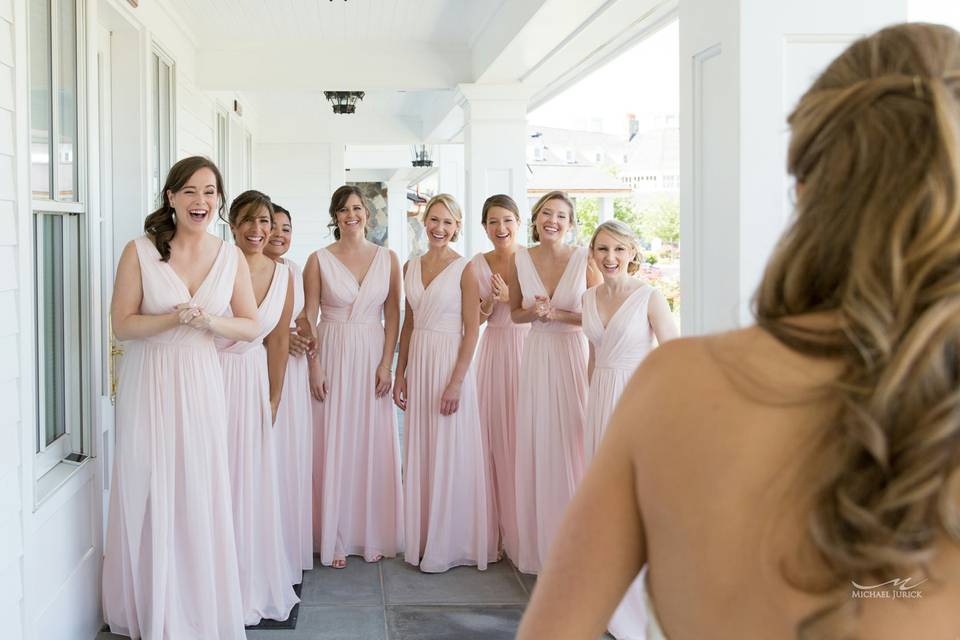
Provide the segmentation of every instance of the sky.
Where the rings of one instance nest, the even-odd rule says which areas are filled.
[[[678,114],[679,92],[679,38],[678,23],[674,21],[636,45],[535,110],[528,114],[528,123],[537,126],[599,130],[611,133],[623,133],[628,113],[634,113],[641,122],[641,128],[652,124],[653,118]]]
[[[627,114],[634,113],[640,122],[641,130],[662,125],[662,116],[678,114],[679,90],[679,35],[678,24],[675,20],[535,110],[528,114],[528,122],[534,126],[595,130],[611,133],[624,133]],[[944,23],[960,30],[960,0],[908,0],[908,20]]]

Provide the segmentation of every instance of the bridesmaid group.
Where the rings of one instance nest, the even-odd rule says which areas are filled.
[[[461,564],[483,569],[506,554],[522,572],[538,574],[559,523],[631,373],[654,346],[678,335],[663,295],[637,277],[641,250],[630,228],[616,220],[600,224],[586,248],[575,245],[576,207],[562,191],[545,194],[531,210],[532,247],[523,247],[520,209],[508,195],[491,196],[482,207],[481,222],[494,249],[467,259],[451,248],[464,230],[460,205],[443,193],[428,201],[422,219],[429,250],[402,266],[394,253],[366,239],[370,211],[357,187],[341,186],[331,197],[328,224],[336,241],[310,255],[303,269],[283,257],[291,244],[292,214],[259,191],[245,191],[232,202],[224,219],[223,179],[209,159],[189,157],[173,165],[163,190],[163,205],[144,220],[144,235],[128,243],[119,262],[111,311],[113,331],[128,346],[119,371],[116,417],[118,436],[103,573],[103,614],[112,631],[136,638],[244,638],[244,628],[266,619],[285,620],[299,599],[293,588],[318,557],[321,564],[343,569],[350,555],[372,562],[399,555],[424,572],[443,572]],[[619,639],[643,638],[643,592],[630,590],[609,624],[610,632]],[[233,246],[207,231],[217,215],[230,225]],[[404,412],[402,453],[395,404]]]

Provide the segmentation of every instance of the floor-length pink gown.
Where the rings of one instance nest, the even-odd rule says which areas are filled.
[[[608,422],[632,374],[652,348],[654,336],[648,318],[648,304],[654,289],[645,283],[626,298],[604,327],[599,314],[596,300],[597,288],[593,288],[584,293],[582,321],[584,331],[594,348],[594,366],[588,394],[584,439],[585,464],[589,465],[599,446]],[[644,640],[647,621],[642,576],[638,576],[633,583],[608,624],[608,631],[618,640]]]
[[[515,426],[520,364],[524,342],[531,325],[512,323],[509,303],[497,302],[487,320],[479,343],[476,364],[479,409],[488,461],[488,483],[493,487],[489,493],[491,521],[495,544],[498,535],[507,555],[516,563],[518,551],[515,472],[516,460],[516,439]],[[481,298],[488,299],[492,296],[491,278],[493,273],[484,255],[480,253],[473,258],[474,269],[478,276]]]
[[[299,583],[302,578],[302,571],[313,569],[312,514],[313,421],[309,385],[308,357],[289,355],[274,431],[278,471],[280,505],[284,544],[292,583]],[[283,263],[289,268],[293,279],[294,294],[291,324],[292,329],[304,306],[303,274],[297,264],[284,258]]]
[[[469,261],[461,256],[454,260],[424,288],[421,271],[421,257],[409,261],[404,283],[407,299],[414,314],[414,328],[410,342],[406,375],[408,395],[405,423],[404,464],[405,516],[405,560],[426,572],[442,572],[459,565],[476,565],[480,570],[496,559],[489,542],[487,482],[474,370],[471,366],[462,382],[459,409],[448,417],[440,414],[441,398],[455,367],[463,334],[461,277]]]
[[[231,507],[227,454],[227,420],[223,381],[212,333],[180,326],[143,340],[129,340],[119,370],[116,406],[117,443],[103,571],[102,597],[104,618],[114,633],[152,640],[207,640],[211,638],[241,640],[245,637]],[[180,303],[192,302],[214,315],[223,315],[230,304],[240,252],[223,243],[211,269],[193,296],[169,264],[163,262],[152,241],[142,236],[134,241],[140,266],[143,295],[140,314],[167,315]]]
[[[535,574],[540,572],[566,507],[583,473],[583,447],[584,417],[587,389],[587,341],[580,326],[557,321],[533,322],[524,345],[520,374],[516,429],[517,445],[516,471],[517,519],[519,538],[517,566],[520,571]],[[551,299],[554,308],[579,313],[586,284],[587,248],[578,247],[573,252]],[[529,308],[536,305],[535,296],[547,296],[547,291],[526,248],[519,248],[515,258],[524,307]]]
[[[384,345],[383,307],[389,293],[391,269],[391,251],[379,247],[361,284],[346,266],[326,248],[316,252],[322,280],[318,334],[318,357],[327,380],[328,392],[324,402],[314,404],[317,437],[321,439],[319,520],[321,561],[325,566],[351,555],[360,555],[368,561],[396,555],[402,546],[403,517],[401,472],[398,429],[391,396],[376,397],[376,370],[382,358]]]
[[[284,545],[278,487],[278,475],[274,439],[274,427],[270,405],[267,355],[263,340],[277,326],[284,307],[290,272],[285,265],[277,263],[269,289],[258,308],[259,335],[251,342],[216,340],[223,372],[227,412],[228,450],[235,531],[245,624],[256,625],[263,619],[285,620],[298,600],[293,590]]]

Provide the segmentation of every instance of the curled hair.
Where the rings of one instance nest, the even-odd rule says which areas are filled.
[[[422,222],[425,224],[430,210],[434,205],[439,204],[445,207],[456,221],[458,225],[457,229],[451,237],[451,242],[455,242],[458,240],[462,226],[462,211],[459,205],[451,194],[440,193],[433,196],[425,205]]]
[[[481,225],[486,225],[489,208],[498,207],[511,211],[519,224],[520,220],[520,214],[519,209],[515,201],[508,195],[502,194],[499,194],[488,197],[485,201],[482,208],[481,221]]]
[[[337,219],[337,212],[342,208],[346,206],[347,201],[351,195],[355,195],[360,201],[366,213],[366,222],[364,226],[364,230],[365,236],[370,220],[370,209],[360,189],[354,185],[342,185],[332,194],[329,209],[330,220],[326,226],[333,230],[333,235],[336,240],[339,240],[341,236]]]
[[[601,232],[606,232],[618,241],[630,247],[635,254],[627,266],[628,273],[632,275],[638,272],[642,266],[641,257],[641,248],[638,239],[632,229],[626,224],[620,220],[613,219],[604,222],[598,225],[590,241],[589,246],[592,253],[597,236]]]
[[[788,169],[801,185],[795,218],[770,259],[754,302],[757,323],[788,348],[807,356],[836,358],[843,367],[828,389],[837,402],[833,422],[821,432],[808,534],[828,574],[822,590],[850,588],[850,580],[887,580],[927,566],[942,535],[960,542],[960,512],[956,493],[960,476],[960,175],[960,33],[939,25],[907,24],[888,28],[855,42],[822,73],[791,114]],[[789,320],[792,316],[829,311],[839,320],[835,329],[806,329]]]
[[[549,192],[542,196],[536,203],[532,209],[531,217],[532,237],[535,242],[540,242],[539,232],[536,227],[536,220],[539,213],[547,203],[553,200],[559,200],[565,203],[570,209],[571,225],[574,228],[577,224],[576,209],[573,202],[568,195],[564,192],[558,190]]]
[[[236,226],[244,222],[249,218],[254,216],[261,208],[265,208],[268,212],[273,222],[274,208],[271,199],[265,194],[256,190],[248,190],[238,195],[231,204],[228,216],[228,221],[231,226]]]
[[[218,206],[218,216],[223,220],[224,203],[226,199],[222,176],[216,165],[204,156],[190,156],[179,161],[170,168],[164,185],[159,194],[159,208],[147,216],[144,221],[144,232],[151,236],[162,261],[169,261],[171,253],[170,243],[176,232],[175,212],[168,194],[179,192],[197,171],[206,168],[211,170],[214,174],[219,201]]]

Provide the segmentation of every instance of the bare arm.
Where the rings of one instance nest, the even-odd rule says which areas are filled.
[[[675,323],[667,301],[659,291],[655,290],[651,295],[648,307],[648,318],[659,345],[679,337],[680,333]]]
[[[405,411],[407,407],[406,367],[408,358],[410,342],[413,329],[413,312],[408,299],[406,299],[403,325],[400,333],[397,366],[393,390],[393,396],[394,402],[400,409]],[[410,262],[407,262],[402,269],[405,275]]]
[[[479,287],[472,264],[468,264],[461,275],[461,287],[463,335],[458,352],[457,361],[451,377],[452,382],[461,383],[465,377],[470,365],[477,343],[479,335]]]
[[[383,352],[379,366],[390,370],[399,333],[400,322],[401,272],[399,261],[395,253],[391,251],[390,256],[391,266],[389,292],[384,304],[384,322],[385,338]]]
[[[626,389],[623,398],[628,398],[613,415],[596,457],[569,506],[518,632],[517,640],[576,640],[599,637],[603,632],[616,606],[647,560],[645,533],[635,488],[634,456],[637,408],[656,401],[643,391],[651,383],[651,373],[645,362]]]
[[[516,264],[516,255],[514,255],[511,261],[511,265],[508,282],[511,313],[511,319],[516,324],[527,324],[539,320],[539,318],[533,308],[528,309],[523,307],[523,294],[521,290]]]
[[[289,353],[289,328],[292,314],[293,300],[293,279],[291,270],[287,269],[288,286],[282,312],[277,324],[264,340],[267,355],[270,401],[273,420],[275,421],[283,387]]]
[[[303,312],[312,327],[312,332],[315,338],[315,329],[318,321],[322,283],[318,259],[315,252],[309,256],[303,270],[304,292],[304,308]]]
[[[207,327],[212,333],[231,340],[242,341],[250,341],[256,338],[259,333],[257,310],[249,268],[246,260],[241,255],[238,260],[237,272],[230,304],[233,316],[208,316]],[[227,247],[226,250],[236,250],[239,255],[239,250],[233,247]]]
[[[139,313],[143,295],[140,265],[133,240],[125,246],[118,265],[111,304],[111,321],[114,334],[118,340],[128,340],[141,339],[157,335],[178,326],[180,317],[174,308],[168,314],[156,315],[145,315]]]

